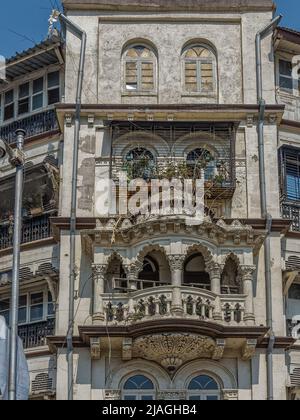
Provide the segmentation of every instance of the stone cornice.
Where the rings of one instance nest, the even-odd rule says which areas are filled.
[[[222,122],[234,122],[238,124],[242,121],[246,121],[250,115],[254,124],[257,119],[259,114],[259,108],[257,104],[171,104],[153,105],[109,104],[83,104],[81,110],[82,117],[88,117],[91,115],[107,122],[116,121],[147,121],[151,115],[151,121],[168,121],[171,114],[173,120],[178,122],[183,121],[190,121],[205,122],[209,121]],[[270,122],[270,124],[280,124],[284,113],[285,105],[271,104],[267,104],[265,110],[265,114],[266,122]],[[64,129],[66,115],[71,122],[77,106],[73,103],[68,104],[58,104],[56,107],[57,114],[61,130]]]
[[[188,0],[184,2],[181,0],[152,0],[150,1],[138,0],[63,0],[63,3],[65,10],[101,10],[105,11],[110,10],[117,12],[118,11],[154,11],[158,12],[173,11],[198,12],[218,12],[231,11],[236,13],[250,11],[255,11],[259,12],[264,11],[273,11],[275,6],[272,0],[217,0]]]
[[[134,339],[149,334],[154,334],[168,332],[173,332],[188,331],[192,333],[202,334],[216,339],[237,338],[246,339],[257,339],[259,344],[263,340],[269,328],[260,326],[250,327],[243,327],[239,326],[235,327],[227,326],[210,322],[190,320],[180,319],[161,319],[156,321],[149,321],[126,326],[110,326],[110,337],[131,337]],[[90,340],[90,337],[107,337],[107,331],[105,326],[83,326],[79,328],[79,333],[83,343],[89,344]]]

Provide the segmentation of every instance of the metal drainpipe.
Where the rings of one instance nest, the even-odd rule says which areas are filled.
[[[57,11],[57,15],[62,23],[64,25],[75,35],[81,40],[81,47],[77,83],[75,121],[74,132],[73,166],[72,173],[72,191],[71,206],[70,229],[70,266],[69,289],[69,313],[67,339],[67,352],[68,374],[68,400],[73,400],[74,380],[73,353],[74,314],[75,281],[76,277],[75,268],[75,262],[76,228],[77,206],[77,187],[78,163],[80,127],[81,127],[80,121],[81,113],[82,91],[84,72],[85,59],[87,35],[82,29],[61,13]]]
[[[272,287],[272,283],[270,266],[271,260],[271,249],[270,236],[272,225],[272,216],[268,212],[266,186],[265,160],[264,147],[264,124],[265,106],[266,104],[263,98],[262,64],[261,51],[261,41],[272,29],[273,31],[282,19],[282,14],[272,20],[264,29],[257,33],[256,38],[256,65],[257,87],[257,96],[259,108],[258,134],[259,156],[259,165],[261,204],[261,208],[262,218],[266,218],[267,236],[265,243],[265,267],[266,289],[266,301],[267,325],[270,329],[270,334],[269,343],[267,351],[267,400],[274,400],[274,395],[273,390],[274,386],[273,379],[273,353],[275,341],[275,337],[273,329]]]

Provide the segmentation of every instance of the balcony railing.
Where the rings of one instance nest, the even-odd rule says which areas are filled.
[[[300,231],[300,204],[298,205],[291,204],[287,203],[283,203],[281,206],[282,210],[282,215],[283,219],[287,219],[292,220],[292,230],[295,231]]]
[[[33,115],[13,122],[9,124],[5,125],[0,128],[0,137],[4,140],[9,144],[14,144],[16,140],[16,136],[15,133],[17,129],[24,129],[26,132],[26,139],[39,135],[50,132],[59,130],[58,122],[56,116],[55,110],[49,110],[44,112]]]
[[[22,339],[24,348],[26,349],[38,347],[46,345],[46,337],[49,336],[54,335],[55,329],[55,319],[51,318],[46,321],[38,323],[23,325],[19,327],[19,337]]]
[[[22,231],[22,235],[21,244],[37,241],[48,238],[52,236],[52,230],[50,222],[50,217],[54,215],[47,214],[42,216],[33,218],[27,221],[23,221]],[[13,224],[7,224],[0,226],[0,250],[11,248],[13,245]]]
[[[172,310],[172,286],[166,285],[159,287],[117,295],[105,295],[104,300],[105,314],[107,323],[131,323],[153,319],[173,317]],[[246,296],[242,295],[217,295],[211,292],[186,286],[181,286],[182,302],[182,316],[185,318],[216,322],[216,314],[221,314],[221,321],[218,316],[218,321],[225,325],[244,325],[244,317]]]

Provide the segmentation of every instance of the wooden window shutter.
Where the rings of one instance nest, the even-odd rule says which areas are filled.
[[[186,90],[189,92],[196,92],[198,91],[197,74],[197,62],[195,61],[186,61],[185,64],[185,82]]]
[[[126,76],[125,74],[126,82],[126,89],[129,90],[137,90],[138,88],[138,73],[137,62],[133,62],[127,61],[126,64]]]
[[[141,89],[143,90],[150,91],[154,89],[154,64],[151,62],[142,62],[141,65]]]
[[[294,201],[300,200],[300,151],[290,149],[285,151],[284,155],[286,178],[286,194],[288,199]]]
[[[212,62],[202,62],[201,65],[201,91],[210,92],[212,92],[214,88],[213,83],[213,66]]]

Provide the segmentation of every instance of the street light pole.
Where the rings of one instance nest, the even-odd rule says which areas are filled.
[[[20,259],[21,232],[22,226],[22,208],[24,159],[20,159],[15,162],[16,169],[15,192],[14,224],[13,247],[13,266],[12,279],[11,302],[10,336],[9,339],[9,371],[8,394],[9,400],[16,400],[17,394],[17,366],[18,320],[19,292],[19,281]],[[17,139],[17,152],[21,157],[23,154],[25,131],[20,129],[16,131]]]

